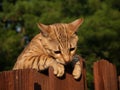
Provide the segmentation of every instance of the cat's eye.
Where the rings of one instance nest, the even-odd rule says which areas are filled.
[[[54,51],[55,54],[60,54],[62,52],[60,51]]]
[[[71,51],[75,50],[75,48],[70,48],[70,52]]]

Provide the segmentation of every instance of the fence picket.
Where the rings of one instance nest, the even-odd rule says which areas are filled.
[[[94,71],[94,76],[95,90],[118,90],[117,85],[117,75],[115,66],[107,61],[108,60],[101,60],[99,61],[94,63],[94,68],[93,73]]]

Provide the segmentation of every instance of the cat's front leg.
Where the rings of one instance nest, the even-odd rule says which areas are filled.
[[[63,76],[64,72],[64,65],[63,65],[59,63],[54,60],[55,61],[51,61],[50,66],[53,67],[54,70],[54,74],[58,77],[59,77]]]
[[[81,61],[80,63],[78,55],[75,55],[74,59],[73,57],[74,68],[72,74],[75,79],[79,79],[81,75]]]
[[[74,67],[73,73],[72,74],[75,79],[79,79],[81,75],[81,68],[80,61],[76,62],[76,63]]]

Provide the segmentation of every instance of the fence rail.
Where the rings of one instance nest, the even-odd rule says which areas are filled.
[[[70,67],[66,67],[66,71],[65,75],[61,78],[57,78],[53,73],[53,69],[51,68],[47,71],[40,73],[35,70],[27,69],[22,70],[4,71],[0,73],[0,90],[87,90],[86,73],[85,64],[83,59],[80,59],[81,62],[82,60],[82,75],[80,79],[79,80],[75,80],[71,74]],[[93,66],[94,82],[95,90],[120,90],[120,75],[117,79],[117,76],[116,67],[112,64],[105,60],[102,60],[95,62]]]

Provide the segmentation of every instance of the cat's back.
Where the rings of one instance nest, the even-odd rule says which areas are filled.
[[[39,55],[43,53],[45,53],[44,50],[44,49],[41,42],[41,34],[40,33],[35,36],[33,38],[29,43],[27,46],[26,44],[26,46],[20,55],[19,54],[18,60],[20,60],[27,57],[28,56],[32,56]]]

